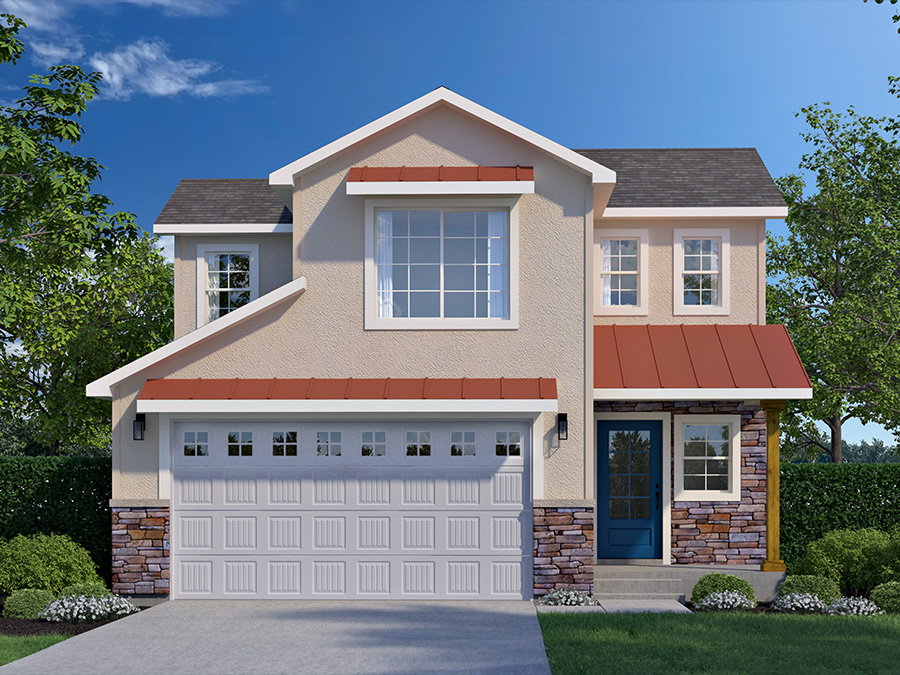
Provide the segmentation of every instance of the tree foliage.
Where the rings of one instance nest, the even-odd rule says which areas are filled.
[[[785,412],[784,424],[789,446],[810,448],[813,455],[825,450],[836,463],[841,461],[841,424],[851,417],[865,422],[876,421],[896,430],[900,425],[900,291],[900,231],[896,227],[900,205],[900,145],[897,141],[898,122],[888,118],[859,115],[852,107],[847,113],[834,112],[827,103],[802,109],[808,130],[801,135],[813,149],[802,157],[799,168],[815,181],[809,192],[803,175],[791,174],[776,180],[788,206],[788,238],[768,237],[768,321],[787,325],[813,384],[813,400],[791,402]],[[832,433],[829,444],[815,426],[815,419],[825,423]]]
[[[111,199],[92,190],[103,168],[94,158],[80,157],[69,149],[82,139],[83,130],[78,121],[98,91],[99,73],[86,73],[74,64],[51,67],[46,75],[32,75],[21,100],[0,109],[0,309],[0,414],[35,422],[45,443],[54,448],[107,445],[110,416],[109,403],[85,397],[85,384],[169,341],[172,331],[172,273],[152,238],[135,224],[133,214],[113,212]],[[0,20],[0,64],[14,65],[24,52],[17,34],[25,23],[6,13]]]

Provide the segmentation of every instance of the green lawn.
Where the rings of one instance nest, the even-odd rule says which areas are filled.
[[[24,657],[53,645],[66,639],[68,635],[45,635],[21,637],[16,637],[0,635],[0,667],[13,661]]]
[[[646,675],[660,674],[729,675],[771,675],[784,673],[790,675],[833,673],[843,675],[900,672],[900,616],[856,617],[709,613],[689,615],[667,614],[553,614],[541,613],[539,617],[549,661],[553,675],[584,675],[604,673]]]

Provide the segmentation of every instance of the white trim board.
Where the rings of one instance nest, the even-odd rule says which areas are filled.
[[[212,321],[160,348],[86,385],[86,396],[111,400],[113,395],[113,386],[133,375],[169,357],[242,323],[260,313],[285,301],[290,300],[304,293],[307,287],[305,277],[298,278],[232,312],[219,319]]]
[[[710,388],[664,388],[642,389],[636,388],[600,389],[594,388],[593,399],[601,401],[689,401],[712,400],[767,400],[812,399],[812,388],[727,388],[716,389]]]
[[[604,210],[600,219],[627,218],[643,219],[714,218],[743,218],[766,219],[782,219],[786,217],[788,212],[787,206],[781,207],[609,207]]]
[[[226,234],[230,235],[239,234],[291,234],[293,230],[293,223],[260,223],[216,224],[153,224],[153,233],[157,235],[219,235]]]
[[[231,414],[284,413],[338,414],[397,414],[414,413],[418,414],[471,413],[500,414],[517,413],[535,415],[545,412],[555,412],[559,409],[557,399],[396,399],[315,399],[265,399],[243,400],[218,399],[181,400],[169,399],[138,399],[137,404],[137,413],[167,413],[190,414],[222,413]]]
[[[615,184],[615,172],[589,159],[455,93],[444,87],[439,87],[431,92],[287,165],[269,174],[269,185],[292,189],[296,175],[312,168],[339,153],[405,120],[410,119],[440,105],[446,105],[470,116],[492,125],[540,149],[564,163],[590,176],[594,184]]]
[[[368,182],[346,182],[346,195],[508,195],[534,194],[534,181],[462,181]]]

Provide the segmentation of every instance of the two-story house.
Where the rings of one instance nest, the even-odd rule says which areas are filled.
[[[755,579],[784,569],[778,554],[778,410],[784,399],[810,397],[810,383],[783,326],[765,326],[765,220],[786,216],[783,200],[754,149],[570,150],[442,87],[258,180],[183,180],[155,222],[154,232],[175,236],[175,341],[90,384],[87,394],[112,400],[114,591],[190,598],[529,598],[558,586],[615,593],[611,581],[624,562],[657,569],[738,569]]]

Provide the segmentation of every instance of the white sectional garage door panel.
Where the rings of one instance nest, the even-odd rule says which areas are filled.
[[[183,423],[175,424],[172,537],[172,596],[176,598],[530,598],[532,521],[527,473],[527,426],[520,423],[258,423]],[[408,433],[416,432],[416,441],[430,440],[430,456],[407,455]],[[297,433],[296,455],[272,455],[291,443],[272,443],[290,430]],[[365,456],[361,446],[377,446],[381,437],[362,434],[384,433],[383,457],[378,446]],[[230,432],[241,434],[231,446],[238,456],[228,454]],[[497,456],[499,442],[505,451],[519,454]],[[456,450],[463,455],[451,455],[453,440],[459,440]],[[421,442],[413,450],[420,453],[428,443]],[[322,433],[328,433],[328,443],[321,443]],[[330,455],[318,455],[319,445]]]

